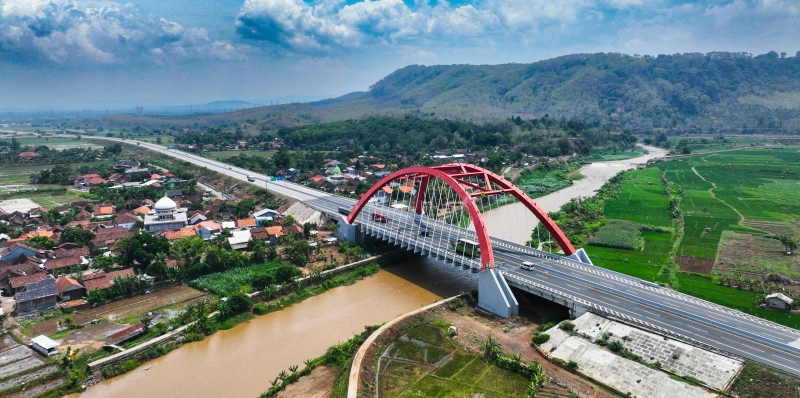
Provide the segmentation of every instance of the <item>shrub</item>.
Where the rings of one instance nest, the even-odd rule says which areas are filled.
[[[253,307],[253,303],[249,296],[243,293],[235,293],[228,296],[227,304],[229,309],[232,314],[236,314],[248,311]]]
[[[123,366],[124,372],[128,372],[134,369],[139,366],[139,362],[136,360],[128,360],[123,363]]]
[[[624,347],[622,343],[619,341],[614,341],[607,344],[607,348],[613,352],[618,352],[622,351]]]
[[[559,329],[560,329],[567,332],[573,332],[575,329],[575,324],[572,324],[574,323],[567,321],[565,321],[560,324],[559,325]]]
[[[566,365],[570,370],[575,371],[577,370],[579,366],[576,361],[569,360]]]
[[[538,332],[534,334],[532,338],[532,342],[537,345],[545,344],[548,340],[549,342],[550,335],[548,334],[542,333],[538,333]]]
[[[253,308],[253,313],[256,315],[262,315],[266,314],[270,312],[270,310],[268,306],[263,304],[255,304]]]

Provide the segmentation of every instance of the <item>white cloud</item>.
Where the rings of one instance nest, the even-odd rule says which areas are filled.
[[[94,64],[108,65],[134,61],[147,61],[159,63],[168,63],[176,59],[194,58],[239,59],[244,57],[247,48],[209,39],[206,29],[186,28],[179,24],[165,19],[145,16],[132,5],[106,1],[70,0],[0,0],[0,53],[5,60],[20,62],[45,59],[59,65]]]

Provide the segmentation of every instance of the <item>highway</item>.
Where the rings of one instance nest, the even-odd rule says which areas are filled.
[[[518,287],[537,286],[572,298],[595,310],[621,319],[634,320],[643,325],[677,335],[762,364],[800,376],[800,332],[765,320],[645,282],[638,279],[579,262],[569,260],[524,246],[492,238],[497,267],[505,276],[510,285]],[[455,252],[453,242],[459,238],[476,239],[473,231],[425,218],[423,222],[430,233],[426,236],[420,233],[420,224],[411,213],[395,210],[384,206],[372,208],[368,205],[357,218],[366,231],[376,231],[400,241],[455,260],[476,270],[481,268],[479,262]],[[268,189],[279,194],[295,198],[331,215],[338,214],[338,207],[355,205],[355,200],[331,195],[289,182],[268,182]],[[140,146],[214,170],[246,182],[247,175],[254,176],[257,180],[254,184],[263,187],[268,177],[199,156],[168,150],[161,146],[141,142]],[[387,215],[389,222],[383,223],[370,220],[369,215],[376,209]],[[518,265],[523,261],[536,262],[536,270],[523,271]],[[93,137],[131,144],[130,140],[102,137]]]

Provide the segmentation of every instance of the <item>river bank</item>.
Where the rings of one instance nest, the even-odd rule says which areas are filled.
[[[242,396],[257,396],[269,388],[269,383],[282,371],[294,365],[302,365],[304,360],[322,356],[327,348],[350,338],[363,330],[364,325],[380,324],[413,309],[472,288],[473,282],[470,274],[426,260],[416,258],[410,261],[389,267],[352,285],[337,287],[276,312],[254,318],[229,330],[222,330],[199,342],[190,343],[164,356],[151,361],[130,372],[102,382],[89,388],[80,397],[192,396],[197,397]],[[453,284],[439,282],[445,280],[456,280]]]
[[[595,162],[584,165],[578,171],[583,177],[574,181],[573,185],[533,200],[547,212],[558,211],[563,205],[574,198],[591,196],[612,177],[621,171],[632,169],[652,159],[663,157],[669,152],[665,149],[651,146],[642,145],[648,153],[639,157],[623,160]],[[482,215],[491,236],[522,244],[531,239],[530,235],[538,223],[538,219],[519,202],[489,210]]]

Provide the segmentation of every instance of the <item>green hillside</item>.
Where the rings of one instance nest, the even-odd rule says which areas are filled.
[[[773,52],[757,56],[741,53],[718,52],[706,54],[660,55],[655,57],[618,54],[574,54],[529,64],[409,66],[396,71],[377,82],[366,92],[353,93],[337,98],[310,103],[251,108],[230,113],[178,116],[143,116],[121,115],[95,119],[95,123],[120,126],[136,124],[184,126],[243,122],[265,126],[295,126],[370,116],[394,116],[409,114],[482,122],[520,116],[524,119],[550,117],[578,118],[619,125],[635,132],[649,132],[655,129],[712,133],[795,133],[800,127],[800,56],[788,57]]]

